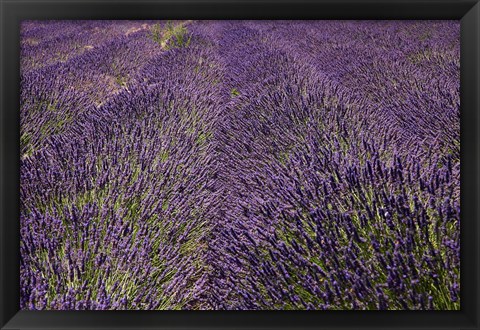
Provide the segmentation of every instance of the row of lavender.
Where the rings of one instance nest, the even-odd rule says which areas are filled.
[[[188,44],[167,48],[150,37],[156,22],[27,22],[22,25],[21,148],[21,307],[27,309],[460,309],[459,100],[459,22],[373,22],[321,21],[316,22],[206,21],[182,22],[188,29]]]
[[[195,308],[195,298],[201,294],[208,271],[202,258],[205,253],[214,205],[210,205],[213,172],[206,164],[211,162],[211,148],[207,142],[215,128],[215,121],[221,108],[221,99],[210,81],[220,78],[219,74],[208,67],[210,57],[200,48],[179,52],[165,52],[150,39],[145,28],[129,34],[122,25],[96,22],[93,29],[104,30],[109,37],[93,34],[83,43],[96,45],[68,59],[22,72],[22,117],[21,249],[22,307],[30,309],[147,309]],[[206,64],[201,77],[191,69],[203,60]],[[66,24],[82,31],[93,24],[76,22]],[[62,27],[50,23],[43,33]],[[123,80],[117,82],[115,76],[119,71]]]

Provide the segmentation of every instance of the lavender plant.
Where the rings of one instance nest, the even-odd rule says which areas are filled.
[[[460,310],[460,202],[459,21],[28,21],[22,23],[21,32],[20,163],[21,308],[30,310],[223,309],[233,310],[338,309],[373,310]]]

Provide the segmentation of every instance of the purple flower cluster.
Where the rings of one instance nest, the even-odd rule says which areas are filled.
[[[443,310],[460,308],[460,143],[459,96],[460,24],[454,21],[230,21],[155,22],[151,21],[31,21],[21,24],[21,308],[65,310],[95,309],[221,309],[244,310],[305,309],[384,309]],[[163,25],[186,34],[187,43],[165,48],[166,37],[159,34]]]

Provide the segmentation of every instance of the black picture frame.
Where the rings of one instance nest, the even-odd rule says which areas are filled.
[[[205,329],[346,329],[480,329],[479,317],[480,239],[479,213],[480,163],[479,153],[480,121],[479,111],[480,91],[480,3],[476,0],[325,0],[176,0],[82,0],[0,0],[1,26],[1,106],[0,117],[1,133],[0,156],[0,322],[1,329]],[[378,311],[372,312],[350,311],[285,311],[281,312],[265,311],[19,311],[19,185],[19,27],[21,21],[27,19],[173,19],[187,19],[450,19],[461,20],[461,210],[462,214],[461,235],[461,292],[462,302],[460,311]]]

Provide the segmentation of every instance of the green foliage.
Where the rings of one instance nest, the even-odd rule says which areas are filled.
[[[188,35],[188,30],[183,24],[179,24],[175,25],[172,21],[168,21],[163,28],[159,23],[154,25],[151,29],[150,34],[150,38],[157,43],[163,48],[167,49],[177,48],[188,47],[191,41],[191,36]]]
[[[233,88],[230,92],[230,93],[232,97],[236,97],[240,95],[240,92],[235,88]]]
[[[157,43],[161,44],[161,43],[163,40],[163,34],[162,27],[158,23],[154,25],[153,25],[151,29],[150,30],[150,38]]]

